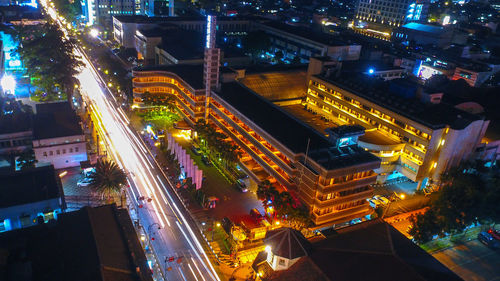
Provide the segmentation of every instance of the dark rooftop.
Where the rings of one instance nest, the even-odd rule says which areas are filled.
[[[32,114],[24,112],[19,112],[11,114],[4,114],[0,115],[0,134],[7,134],[12,133],[23,132],[32,130]]]
[[[200,16],[187,16],[165,17],[151,17],[139,15],[119,15],[115,16],[112,16],[121,22],[132,23],[164,23],[182,21],[199,21],[201,22],[206,21],[206,17]],[[217,19],[218,22],[223,21],[230,21],[249,20],[256,19],[259,17],[245,17],[235,16],[237,17],[218,16]]]
[[[300,36],[307,39],[323,44],[330,46],[340,46],[353,45],[355,44],[350,44],[339,37],[323,33],[317,32],[309,28],[292,26],[287,24],[276,21],[266,21],[262,23],[263,25],[283,31],[288,33],[292,35]]]
[[[172,29],[177,29],[178,27],[174,25],[170,25],[166,24],[164,25],[159,26],[161,27],[147,28],[139,28],[138,30],[143,36],[148,37],[161,37],[165,35],[170,32],[171,32]]]
[[[401,280],[410,281],[458,281],[462,279],[390,225],[380,220],[373,220],[338,230],[333,234],[325,239],[312,243],[312,250],[310,255],[301,258],[287,270],[273,271],[265,260],[267,256],[265,252],[261,252],[251,267],[264,274],[263,280],[281,281],[312,280],[359,281],[369,280],[374,281],[397,281]]]
[[[450,105],[442,103],[436,104],[425,104],[416,98],[405,98],[395,93],[391,93],[389,90],[390,83],[398,83],[400,79],[396,79],[389,81],[384,81],[364,75],[359,75],[355,76],[351,75],[342,75],[338,78],[326,77],[322,75],[315,76],[348,91],[353,94],[399,114],[434,129],[444,128],[447,124],[453,129],[459,130],[464,128],[474,121],[482,119],[481,116],[471,114],[461,110],[457,109]]]
[[[167,52],[175,58],[179,60],[184,60],[203,59],[204,55],[203,40],[203,36],[200,32],[188,30],[173,30],[164,34],[162,39],[162,43],[159,47]]]
[[[385,63],[381,61],[373,60],[368,61],[364,60],[359,60],[361,61],[346,61],[342,62],[342,71],[345,72],[361,72],[361,73],[370,71],[369,70],[369,69],[373,69],[375,71],[380,71],[399,70],[403,70],[403,68],[395,66]]]
[[[61,197],[64,197],[61,182],[52,165],[31,169],[12,172],[0,175],[0,208],[5,208],[27,204]]]
[[[311,245],[309,241],[298,231],[294,229],[285,227],[270,231],[266,232],[266,236],[264,239],[264,245],[270,246],[271,250],[274,255],[286,258],[291,260],[299,257],[308,256],[311,250]]]
[[[417,280],[439,281],[444,280],[450,281],[463,280],[394,228],[381,220],[375,220],[362,223],[353,226],[338,230],[338,234],[313,244],[313,251],[309,258],[328,276],[333,280],[346,281],[366,280],[368,275],[371,281],[382,280],[404,280],[408,281]]]
[[[36,112],[34,123],[34,139],[44,139],[80,135],[84,135],[80,123],[80,119],[73,110],[68,102],[58,102],[54,103],[36,104]]]
[[[327,139],[308,126],[257,94],[248,88],[237,82],[222,83],[221,90],[216,92],[219,96],[265,131],[269,132],[272,136],[295,153],[305,153],[307,145],[308,139],[310,139],[310,148],[327,148],[331,146]]]
[[[5,277],[7,281],[47,280],[56,281],[62,280],[85,281],[89,280],[98,281],[153,281],[147,263],[147,262],[126,209],[117,209],[114,204],[94,208],[86,207],[74,212],[59,214],[57,220],[47,223],[27,228],[7,232],[0,234],[0,259],[6,262],[8,266],[0,266],[0,277]]]
[[[221,90],[216,92],[220,97],[262,129],[266,131],[281,143],[290,149],[293,153],[305,153],[309,142],[309,157],[327,169],[342,167],[349,165],[354,165],[362,163],[380,161],[378,158],[356,146],[339,149],[329,142],[326,137],[277,106],[266,100],[248,88],[236,82],[222,83]]]

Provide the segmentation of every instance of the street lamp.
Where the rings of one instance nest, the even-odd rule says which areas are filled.
[[[16,81],[14,77],[10,75],[4,75],[1,80],[0,83],[1,86],[4,92],[5,93],[15,94],[16,83]]]
[[[94,38],[97,38],[99,34],[99,32],[96,28],[92,28],[89,32],[90,36]]]

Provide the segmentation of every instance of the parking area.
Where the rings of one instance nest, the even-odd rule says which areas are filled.
[[[104,200],[101,200],[100,196],[94,194],[91,189],[87,186],[78,186],[77,182],[85,177],[82,175],[80,167],[73,167],[71,168],[61,169],[56,172],[59,174],[66,172],[66,173],[61,179],[62,184],[68,211],[77,210],[84,206],[97,206],[102,204]]]
[[[449,268],[466,281],[491,281],[500,280],[500,251],[496,251],[489,248],[476,239],[475,239],[453,247],[441,251],[431,254],[442,263]]]

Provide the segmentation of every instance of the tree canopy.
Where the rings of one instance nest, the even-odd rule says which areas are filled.
[[[76,42],[72,39],[64,40],[64,33],[54,24],[49,23],[37,26],[19,27],[17,31],[20,45],[17,51],[26,69],[26,73],[30,76],[33,84],[38,87],[39,92],[43,92],[39,95],[42,101],[48,101],[61,99],[65,94],[69,100],[76,84],[75,76],[78,72],[78,68],[83,65],[78,56],[73,53],[73,46]]]
[[[270,48],[271,44],[271,41],[269,35],[262,31],[254,31],[250,32],[243,38],[242,43],[244,48],[246,52],[251,54],[254,56],[266,51]]]
[[[107,198],[111,197],[120,193],[122,187],[127,184],[126,174],[116,163],[109,161],[105,159],[99,159],[96,164],[95,171],[89,175],[90,182],[90,187],[100,194],[103,198]]]
[[[463,232],[466,228],[474,224],[481,223],[490,223],[494,224],[500,220],[500,179],[500,171],[498,167],[494,166],[490,168],[485,167],[483,162],[467,162],[445,173],[441,177],[442,187],[435,199],[431,201],[430,209],[424,214],[418,215],[411,218],[412,226],[409,232],[417,242],[424,243],[431,240],[434,235],[443,236],[447,234],[454,234]]]

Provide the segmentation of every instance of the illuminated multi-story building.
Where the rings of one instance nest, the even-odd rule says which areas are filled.
[[[468,113],[441,102],[442,93],[427,93],[420,87],[403,79],[397,79],[386,83],[368,76],[342,77],[338,78],[321,73],[311,76],[307,93],[307,109],[339,124],[356,124],[365,127],[368,137],[360,138],[359,145],[382,159],[381,168],[375,171],[380,174],[378,181],[404,176],[424,186],[431,179],[435,182],[439,180],[441,173],[463,160],[471,157],[475,149],[480,143],[489,123],[484,117]]]
[[[355,144],[357,137],[365,131],[361,128],[339,129],[330,132],[330,138],[325,137],[239,83],[234,81],[221,84],[219,89],[212,90],[208,105],[208,121],[216,126],[217,130],[229,136],[241,149],[243,153],[240,159],[241,166],[254,180],[261,181],[267,179],[284,189],[294,192],[309,208],[316,225],[321,226],[336,224],[362,217],[372,212],[366,200],[372,196],[373,190],[369,185],[375,182],[377,175],[374,170],[380,167],[380,160]],[[145,95],[154,95],[163,96],[171,94],[176,96],[176,104],[187,123],[193,126],[196,121],[205,118],[205,92],[203,80],[203,66],[172,66],[138,69],[133,70],[133,83],[135,100],[140,107],[141,98]],[[232,73],[222,69],[221,73],[222,81],[228,80]]]
[[[390,39],[390,30],[393,28],[398,27],[406,23],[414,21],[424,21],[427,17],[427,11],[429,4],[429,0],[359,0],[357,11],[355,18],[355,30],[364,34],[388,40]]]

